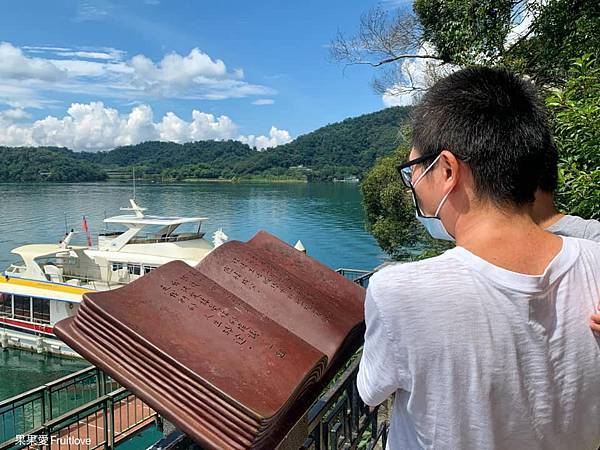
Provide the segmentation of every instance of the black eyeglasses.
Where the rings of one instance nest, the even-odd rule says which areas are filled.
[[[401,176],[402,181],[405,186],[409,188],[413,189],[412,180],[413,166],[427,161],[434,160],[439,154],[437,155],[427,155],[416,158],[401,165],[397,169]]]

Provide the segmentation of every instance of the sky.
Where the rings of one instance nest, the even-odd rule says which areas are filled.
[[[328,46],[339,30],[347,34],[356,31],[360,16],[376,5],[391,9],[407,3],[401,0],[331,0],[323,1],[245,0],[212,2],[184,0],[75,1],[71,0],[36,1],[22,0],[16,2],[2,2],[0,9],[0,145],[19,146],[57,145],[84,151],[98,151],[149,140],[192,141],[207,139],[236,139],[261,149],[284,143],[327,124],[381,109],[394,103],[374,92],[371,86],[374,70],[364,66],[344,67],[330,60]]]

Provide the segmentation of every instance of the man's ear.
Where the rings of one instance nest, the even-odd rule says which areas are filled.
[[[458,158],[454,154],[447,150],[443,150],[440,154],[440,163],[443,170],[443,175],[444,191],[446,192],[453,188],[457,183],[459,179],[460,175],[460,166]]]

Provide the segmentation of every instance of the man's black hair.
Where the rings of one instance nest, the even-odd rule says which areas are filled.
[[[534,201],[534,193],[542,180],[547,184],[549,174],[556,176],[556,152],[547,123],[545,109],[532,84],[503,69],[473,67],[458,71],[437,82],[424,96],[414,112],[412,141],[414,149],[422,156],[431,155],[433,160],[442,150],[448,150],[468,164],[473,174],[476,193],[481,198],[489,199],[499,205],[513,204],[520,205]]]

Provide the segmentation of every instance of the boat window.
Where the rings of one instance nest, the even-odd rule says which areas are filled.
[[[157,268],[158,267],[152,266],[148,266],[147,265],[143,266],[144,268],[144,274],[146,274]]]
[[[49,300],[40,298],[33,298],[33,314],[34,322],[39,323],[43,323],[50,324],[50,304]]]
[[[31,313],[30,309],[31,305],[31,299],[29,296],[25,297],[25,296],[14,295],[14,318],[24,320],[31,321]]]
[[[127,267],[129,274],[138,275],[142,274],[141,273],[141,266],[137,264],[128,264]]]
[[[123,264],[121,263],[115,263],[113,262],[111,266],[112,267],[112,271],[116,271],[121,269],[123,268]]]
[[[12,302],[11,295],[2,293],[1,295],[0,293],[0,317],[12,317]]]

